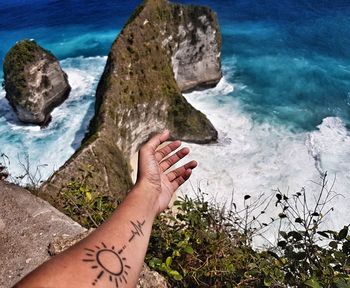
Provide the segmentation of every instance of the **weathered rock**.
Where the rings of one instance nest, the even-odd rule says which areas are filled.
[[[145,263],[144,265],[140,275],[136,288],[167,288],[168,286],[167,282],[163,276],[156,272],[151,270]]]
[[[4,66],[4,73],[6,97],[22,122],[42,125],[46,125],[51,119],[51,111],[64,102],[68,96],[71,89],[68,80],[67,75],[63,72],[57,59],[49,52],[40,47],[35,41],[25,40],[17,43],[13,46],[5,57]]]
[[[77,223],[61,213],[46,202],[32,194],[28,191],[15,185],[0,181],[0,284],[0,288],[9,288],[30,272],[47,260],[52,256],[57,255],[87,236],[92,230],[87,231]],[[140,275],[139,282],[142,288],[155,287],[167,287],[165,279],[156,272],[152,271],[145,264]]]
[[[174,17],[174,21],[180,24],[175,26],[178,30],[169,35],[162,44],[170,47],[172,63],[175,79],[181,91],[185,92],[193,90],[213,87],[219,82],[222,77],[220,54],[221,56],[221,35],[218,22],[216,16],[211,9],[206,7],[190,6],[185,7],[181,5],[173,4],[171,13]]]
[[[0,288],[7,288],[11,287],[24,276],[49,258],[48,247],[51,241],[56,237],[60,235],[76,235],[86,230],[41,199],[36,197],[26,190],[17,186],[0,181],[0,283]]]
[[[132,185],[130,174],[130,158],[151,133],[168,127],[173,138],[196,143],[208,143],[217,140],[217,132],[205,115],[191,106],[181,94],[182,90],[215,83],[221,77],[219,55],[221,40],[215,14],[208,8],[175,4],[170,3],[165,0],[146,0],[132,15],[111,48],[105,68],[96,92],[96,112],[90,126],[90,133],[86,138],[82,146],[68,162],[43,185],[40,195],[46,199],[55,198],[55,205],[59,208],[59,192],[70,180],[82,181],[92,189],[113,196],[119,200],[123,198]],[[184,71],[180,66],[188,67],[189,71]],[[208,75],[202,70],[208,66]]]

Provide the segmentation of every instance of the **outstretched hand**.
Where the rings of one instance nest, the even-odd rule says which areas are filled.
[[[164,147],[159,149],[159,146],[169,139],[169,131],[167,130],[162,133],[154,136],[142,146],[139,152],[138,174],[137,183],[138,184],[146,189],[148,193],[155,193],[158,197],[158,209],[157,213],[161,212],[167,208],[173,194],[191,175],[192,171],[197,165],[197,161],[191,161],[184,165],[169,172],[170,169],[180,160],[190,153],[187,147],[181,149],[175,153],[170,154],[181,146],[181,141],[174,141]]]

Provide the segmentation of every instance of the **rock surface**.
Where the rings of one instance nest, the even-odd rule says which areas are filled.
[[[15,44],[6,55],[4,63],[4,73],[6,97],[22,122],[42,125],[46,125],[51,119],[51,111],[64,102],[68,96],[71,89],[68,80],[67,76],[62,70],[58,61],[50,52],[45,50],[33,41],[28,40],[24,40]]]
[[[38,266],[53,256],[65,250],[87,236],[92,231],[87,231],[77,223],[61,213],[46,202],[20,187],[0,181],[0,284],[0,288],[9,288]],[[156,287],[162,288],[168,287],[163,277],[156,272],[151,271],[145,264],[138,280],[142,284],[137,287],[147,288]]]
[[[208,8],[173,4],[165,0],[147,0],[137,8],[112,46],[105,68],[96,92],[96,112],[90,126],[90,132],[84,141],[82,146],[63,167],[50,178],[42,187],[40,196],[52,202],[56,207],[60,208],[59,193],[71,180],[83,182],[91,189],[121,200],[132,186],[130,175],[130,158],[151,133],[168,128],[174,138],[197,143],[208,143],[217,140],[217,132],[205,115],[191,106],[180,93],[184,90],[215,84],[221,77],[219,52],[221,45],[221,39],[215,13]]]
[[[17,186],[0,181],[0,281],[0,288],[7,288],[11,287],[24,276],[49,258],[48,247],[51,241],[56,237],[60,235],[75,235],[84,231],[85,229],[41,199],[36,197],[26,190]]]
[[[214,86],[219,82],[222,77],[220,56],[221,54],[221,36],[217,19],[212,10],[206,7],[191,6],[185,7],[175,4],[172,8],[174,17],[174,21],[178,23],[178,31],[170,35],[161,44],[169,46],[171,53],[171,57],[174,75],[179,88],[183,92],[191,91],[196,89],[209,88]]]

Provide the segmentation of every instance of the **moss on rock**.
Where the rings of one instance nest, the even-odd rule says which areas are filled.
[[[4,73],[6,96],[21,121],[34,124],[45,125],[49,122],[51,118],[50,114],[52,110],[63,102],[68,96],[71,89],[69,85],[67,76],[62,70],[57,59],[48,51],[39,46],[35,41],[29,40],[24,40],[16,43],[7,54],[4,60]]]
[[[82,146],[68,162],[45,183],[41,190],[41,195],[49,195],[54,197],[73,179],[83,179],[82,164],[93,167],[94,171],[89,178],[88,187],[104,195],[108,195],[121,199],[132,185],[130,175],[131,169],[129,164],[130,158],[151,133],[167,128],[171,130],[173,138],[200,143],[208,143],[217,139],[217,132],[205,115],[191,106],[183,96],[174,76],[172,57],[175,48],[179,41],[178,35],[180,26],[197,25],[197,20],[191,17],[200,17],[202,12],[206,15],[210,14],[212,18],[207,24],[219,34],[215,15],[210,9],[201,7],[173,4],[163,0],[148,0],[143,2],[129,19],[118,37],[112,45],[104,71],[97,88],[96,97],[95,115],[90,125],[90,130]],[[197,28],[201,30],[205,29],[201,21]],[[179,17],[180,9],[184,15]],[[192,37],[188,34],[186,39]]]

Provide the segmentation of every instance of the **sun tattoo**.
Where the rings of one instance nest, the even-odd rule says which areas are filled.
[[[85,252],[86,258],[81,261],[93,264],[90,268],[98,270],[97,276],[92,283],[94,287],[100,279],[101,280],[106,275],[109,279],[109,281],[114,283],[115,287],[119,288],[119,284],[127,283],[128,270],[132,267],[126,264],[126,258],[121,255],[126,247],[127,246],[123,246],[120,250],[116,250],[115,245],[109,248],[101,241],[101,247],[96,245],[94,249],[84,248]]]

